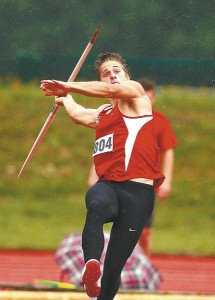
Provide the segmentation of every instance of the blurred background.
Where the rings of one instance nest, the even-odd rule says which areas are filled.
[[[146,1],[139,0],[131,1],[120,0],[116,1],[99,1],[95,0],[83,1],[50,1],[16,0],[18,1],[1,0],[0,6],[1,14],[1,31],[0,36],[1,74],[14,74],[25,80],[47,76],[53,76],[67,79],[72,67],[79,57],[90,37],[98,25],[102,25],[102,32],[98,42],[88,61],[90,67],[86,64],[80,76],[89,77],[95,77],[91,65],[98,52],[113,51],[121,53],[127,60],[134,78],[142,76],[143,72],[147,76],[151,76],[160,84],[181,84],[198,86],[200,85],[213,86],[214,46],[215,41],[214,34],[214,0],[203,2],[199,0],[187,1],[154,0]]]
[[[52,98],[46,99],[39,88],[40,79],[54,79],[67,80],[96,28],[101,24],[101,32],[84,65],[76,80],[91,80],[96,78],[93,66],[94,60],[100,52],[119,52],[126,60],[134,80],[144,76],[154,80],[158,86],[156,108],[166,114],[170,120],[180,143],[175,152],[176,156],[172,194],[167,201],[159,203],[156,212],[153,237],[153,251],[159,253],[215,255],[215,243],[213,231],[215,217],[214,202],[215,158],[214,118],[215,108],[214,75],[215,63],[214,4],[213,0],[203,1],[198,0],[186,1],[155,0],[113,1],[91,0],[87,1],[15,0],[0,0],[1,23],[0,38],[0,81],[1,93],[0,116],[1,120],[0,133],[1,142],[0,149],[0,225],[2,229],[0,237],[0,248],[43,249],[56,249],[66,233],[81,231],[84,223],[85,211],[84,197],[87,186],[87,179],[92,160],[93,131],[73,124],[66,115],[65,110],[61,109],[31,161],[19,179],[15,178],[46,119],[54,103]],[[76,97],[84,106],[95,107],[101,104],[105,100]]]

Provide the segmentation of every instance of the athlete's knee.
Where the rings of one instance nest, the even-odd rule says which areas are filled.
[[[104,204],[101,197],[100,198],[99,194],[93,193],[95,192],[91,189],[89,189],[86,195],[86,205],[88,213],[88,214],[98,216],[96,215],[101,216],[104,212]]]
[[[104,208],[102,204],[101,202],[100,204],[100,202],[96,200],[93,200],[87,203],[87,207],[88,213],[95,214],[102,214],[104,212]]]

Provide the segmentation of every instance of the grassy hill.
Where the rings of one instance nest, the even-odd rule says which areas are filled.
[[[12,83],[0,82],[1,94],[0,115],[1,121],[0,134],[1,138],[0,159],[0,225],[2,229],[0,237],[0,248],[56,249],[66,233],[82,231],[85,214],[84,194],[87,188],[87,179],[90,166],[94,134],[93,130],[72,124],[63,108],[59,110],[55,119],[31,161],[24,171],[20,179],[16,178],[21,167],[48,115],[54,103],[53,98],[45,98],[39,87],[39,83],[22,84],[16,80]],[[173,188],[171,196],[168,200],[157,204],[156,214],[154,227],[153,248],[155,252],[180,253],[206,255],[215,255],[215,241],[213,231],[215,220],[214,200],[215,190],[214,184],[215,178],[215,140],[214,136],[215,128],[214,116],[215,110],[215,94],[214,89],[203,88],[173,87],[162,87],[158,92],[158,97],[156,108],[165,113],[171,121],[178,137],[179,145],[176,149],[176,157]],[[96,99],[84,98],[79,96],[80,103],[89,107],[95,107],[107,101]]]

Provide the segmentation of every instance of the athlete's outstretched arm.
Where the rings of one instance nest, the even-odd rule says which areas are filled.
[[[129,80],[124,81],[119,84],[113,84],[106,82],[97,81],[79,82],[65,82],[54,80],[42,80],[41,83],[41,88],[45,93],[46,96],[61,96],[66,94],[70,92],[81,94],[90,97],[108,98],[115,99],[131,99],[140,97],[144,95],[145,93],[142,87],[138,82]]]

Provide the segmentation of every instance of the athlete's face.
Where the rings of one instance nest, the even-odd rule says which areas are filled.
[[[115,61],[107,61],[103,63],[100,68],[100,80],[104,82],[108,82],[112,84],[118,83],[119,84],[123,81],[128,80],[129,78],[128,74],[125,72],[122,66],[119,62]]]

